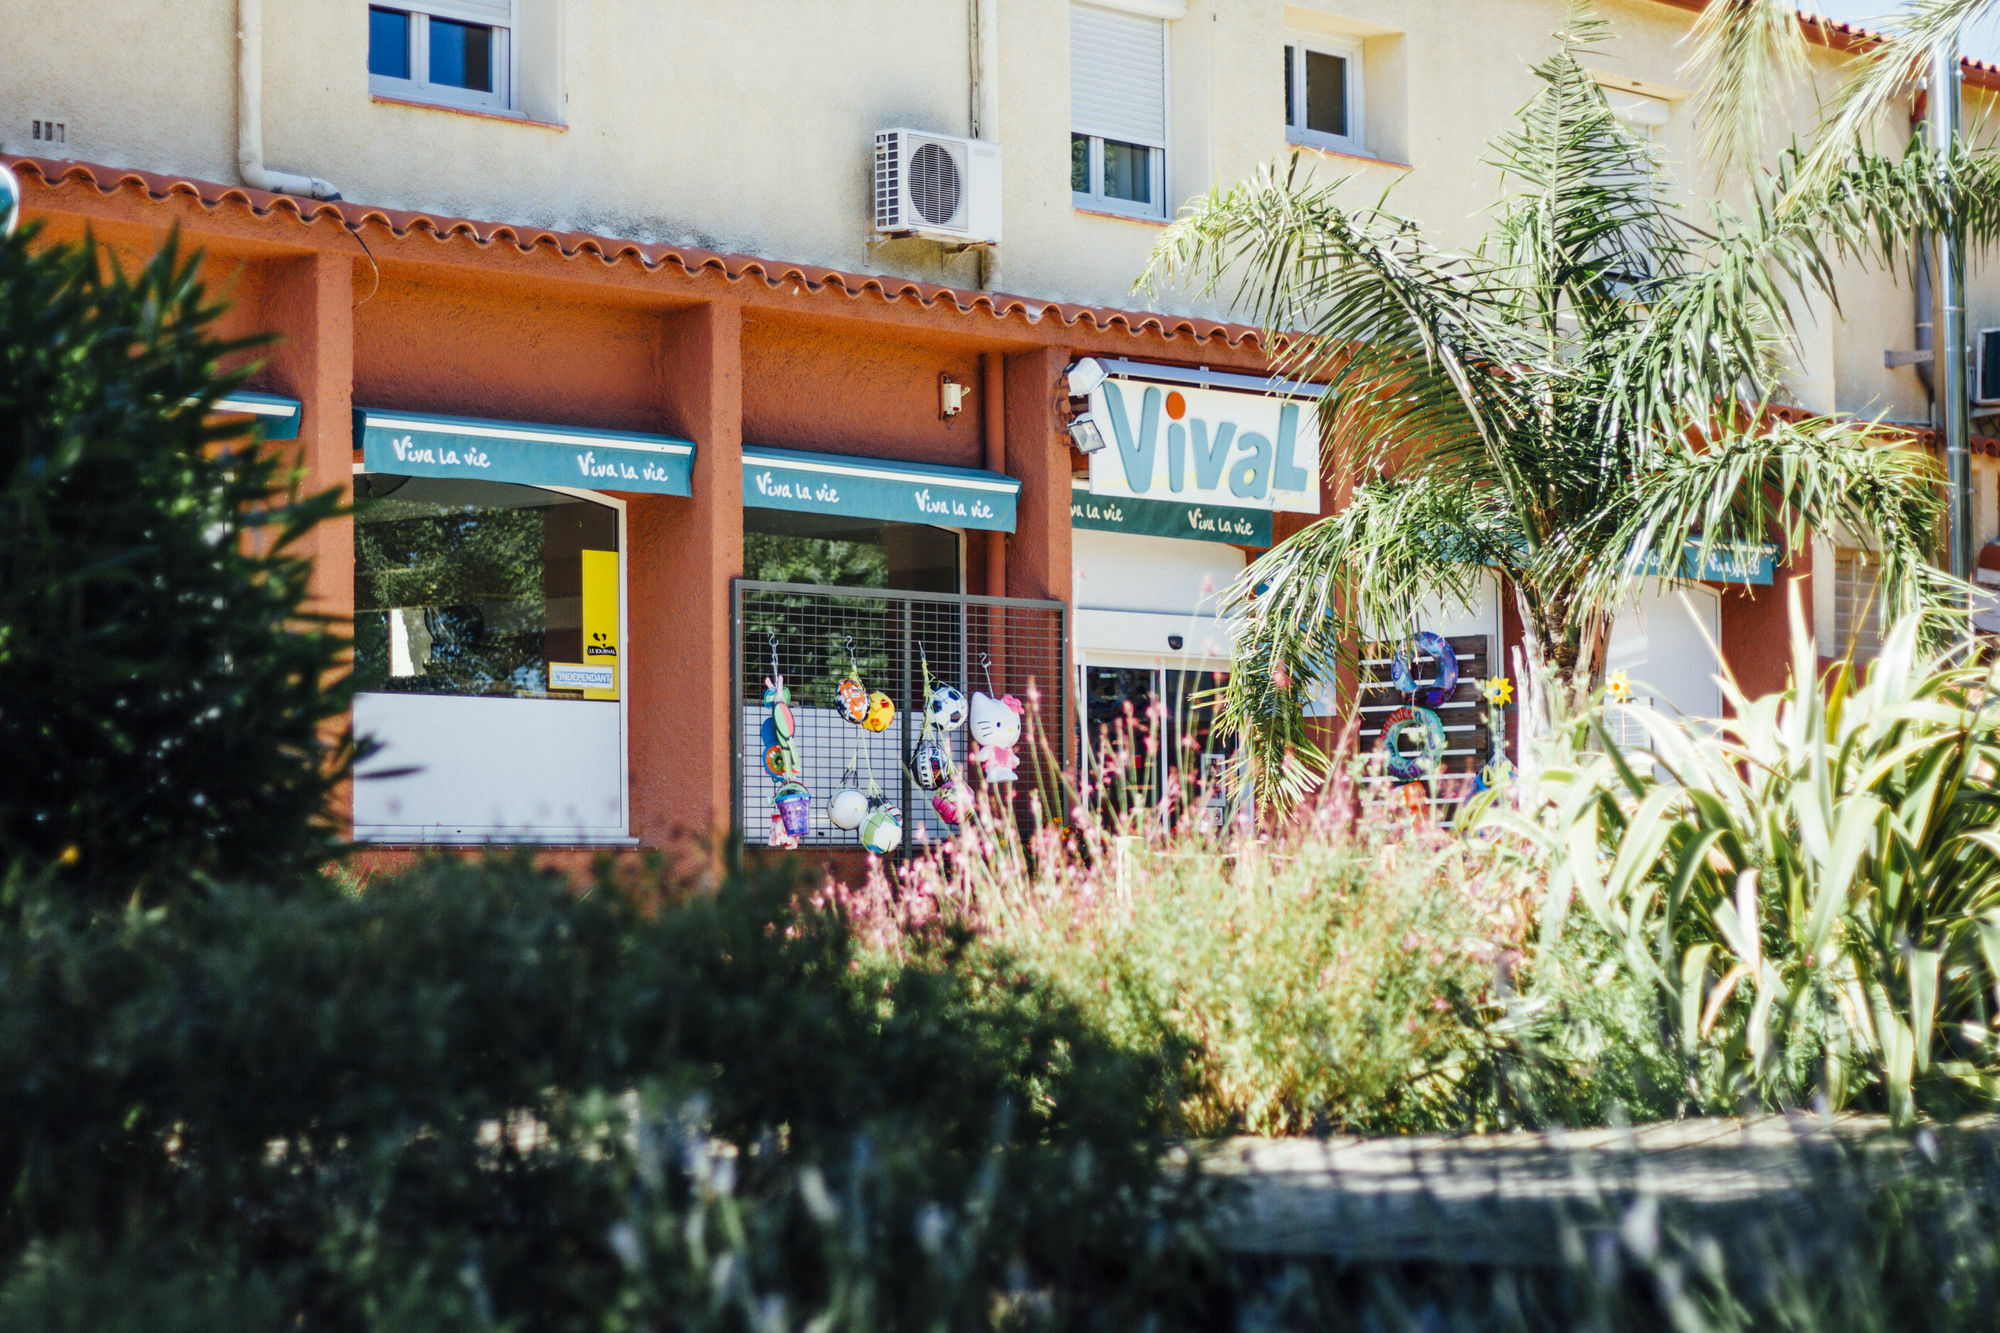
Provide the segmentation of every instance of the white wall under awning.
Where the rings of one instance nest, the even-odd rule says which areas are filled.
[[[1228,663],[1230,638],[1215,613],[1218,594],[1239,576],[1247,563],[1244,551],[1226,544],[1091,530],[1072,530],[1074,572],[1072,638],[1076,660],[1143,662],[1196,666]],[[1169,644],[1174,635],[1183,640],[1179,650]]]
[[[357,841],[430,841],[532,839],[540,842],[621,840],[627,832],[625,766],[620,704],[613,702],[362,693],[355,697],[353,712],[356,736],[373,736],[385,743],[355,771],[353,817]],[[418,770],[400,777],[370,777],[403,768]]]
[[[1651,707],[1667,713],[1696,718],[1715,718],[1722,712],[1721,690],[1715,678],[1724,669],[1709,644],[1719,644],[1719,595],[1714,588],[1697,585],[1676,587],[1661,580],[1650,580],[1646,591],[1615,618],[1606,658],[1607,672],[1626,671],[1634,694],[1632,707]],[[1645,737],[1630,728],[1621,738],[1628,744],[1646,744]]]

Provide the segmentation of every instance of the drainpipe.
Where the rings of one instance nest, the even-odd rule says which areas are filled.
[[[999,120],[999,57],[998,0],[970,0],[971,137],[997,143]],[[982,290],[998,291],[1001,269],[997,245],[988,245],[980,249],[980,279]]]
[[[242,181],[253,188],[323,200],[340,200],[340,192],[329,182],[319,178],[269,170],[264,166],[261,115],[262,69],[262,45],[261,0],[238,0],[239,19],[238,164]]]
[[[1946,451],[1950,517],[1949,568],[1955,578],[1970,579],[1973,566],[1972,494],[1969,443],[1969,400],[1965,304],[1963,231],[1954,198],[1946,197],[1947,220],[1936,239],[1936,280],[1939,304],[1937,402]],[[1955,42],[1942,45],[1932,53],[1929,83],[1928,123],[1933,151],[1950,152],[1959,141],[1961,116],[1958,54]]]
[[[1927,228],[1917,232],[1913,246],[1913,301],[1915,309],[1914,346],[1916,355],[1908,362],[1916,372],[1927,396],[1926,419],[1933,428],[1938,427],[1934,345],[1935,298],[1932,268],[1932,236]],[[1912,129],[1929,142],[1924,104],[1920,98],[1912,113]]]

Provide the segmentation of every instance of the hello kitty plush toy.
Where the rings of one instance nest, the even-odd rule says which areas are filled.
[[[1021,736],[1024,709],[1020,701],[1010,694],[997,699],[983,692],[974,692],[970,707],[969,730],[975,744],[967,756],[967,764],[979,764],[985,780],[990,783],[1015,781],[1020,760],[1013,748]]]

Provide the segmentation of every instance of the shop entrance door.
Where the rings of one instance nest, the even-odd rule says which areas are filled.
[[[1171,822],[1178,823],[1184,811],[1199,807],[1204,826],[1217,827],[1227,811],[1222,779],[1231,749],[1213,730],[1211,693],[1226,681],[1226,673],[1217,670],[1118,665],[1087,660],[1080,666],[1082,751],[1096,806],[1106,814],[1158,809]]]

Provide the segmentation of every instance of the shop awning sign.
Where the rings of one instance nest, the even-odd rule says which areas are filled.
[[[1080,485],[1072,489],[1070,510],[1071,528],[1207,541],[1260,548],[1271,546],[1273,528],[1272,511],[1098,495]]]
[[[299,400],[259,392],[239,391],[225,396],[214,403],[214,412],[245,415],[254,418],[262,430],[264,438],[275,441],[296,439],[300,430],[301,404]]]
[[[1319,458],[1316,398],[1325,392],[1322,386],[1215,375],[1125,362],[1105,362],[1109,374],[1089,395],[1091,413],[1108,444],[1089,456],[1089,481],[1092,494],[1219,508],[1318,513],[1320,505]],[[1217,381],[1264,386],[1261,390],[1217,386]]]
[[[605,491],[690,495],[694,444],[664,436],[369,409],[355,409],[355,436],[368,471],[430,477],[483,480]]]
[[[748,446],[743,449],[743,502],[746,507],[862,517],[937,526],[1010,532],[1015,530],[1019,481],[1004,475],[984,470]]]
[[[1685,543],[1679,568],[1671,576],[1696,581],[1767,586],[1773,583],[1777,551],[1775,544],[1743,541],[1715,542],[1703,560],[1700,539],[1690,539]],[[1650,574],[1665,574],[1665,561],[1660,552],[1649,552],[1643,559],[1635,562],[1638,571]]]

